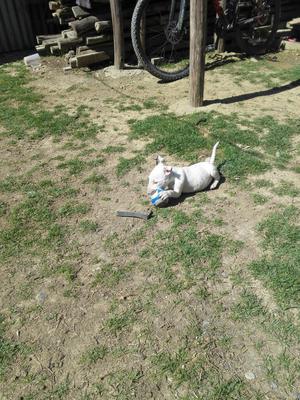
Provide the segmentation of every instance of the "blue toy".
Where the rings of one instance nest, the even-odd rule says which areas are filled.
[[[151,204],[157,207],[157,206],[161,206],[161,205],[166,203],[168,199],[166,200],[162,200],[160,196],[163,191],[164,193],[164,189],[158,188],[157,188],[156,192],[150,197],[151,199]]]

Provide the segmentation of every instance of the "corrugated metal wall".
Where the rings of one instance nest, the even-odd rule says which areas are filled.
[[[51,14],[48,5],[48,0],[0,0],[0,54],[7,52],[30,49],[35,45],[35,35],[51,33],[55,32],[55,27],[51,21]]]

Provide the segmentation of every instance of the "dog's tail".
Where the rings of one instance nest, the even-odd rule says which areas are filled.
[[[212,153],[210,159],[210,163],[213,164],[214,164],[215,160],[216,152],[216,150],[219,144],[219,142],[217,142],[214,146],[212,150]]]

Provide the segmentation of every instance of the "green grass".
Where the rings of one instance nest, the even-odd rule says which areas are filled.
[[[151,254],[157,261],[153,261],[154,265],[160,272],[160,278],[166,289],[172,293],[179,293],[192,287],[201,279],[212,278],[222,265],[222,255],[225,250],[230,254],[236,254],[240,249],[242,244],[237,242],[231,241],[226,237],[212,233],[208,231],[198,233],[197,226],[199,219],[198,212],[188,215],[180,211],[167,210],[160,209],[160,214],[170,220],[172,224],[170,228],[157,234],[149,244],[145,246],[141,252],[141,257],[147,258]],[[135,234],[133,243],[137,243],[137,238]],[[156,248],[154,254],[150,249]],[[159,262],[163,259],[163,263]]]
[[[56,273],[63,275],[69,283],[70,283],[74,282],[77,276],[77,272],[74,266],[69,264],[63,264],[58,267],[56,271],[58,272]]]
[[[274,185],[271,181],[264,179],[256,179],[254,183],[255,187],[260,188],[266,188],[273,187]]]
[[[125,151],[125,147],[123,146],[108,146],[103,149],[103,152],[108,154],[121,153]]]
[[[0,232],[0,254],[4,257],[21,256],[23,252],[27,253],[43,251],[49,250],[55,248],[63,243],[67,230],[65,226],[61,224],[59,216],[67,216],[73,213],[84,213],[88,211],[88,205],[73,202],[68,202],[57,212],[55,204],[62,198],[73,198],[78,192],[70,187],[56,185],[52,180],[46,180],[36,181],[28,176],[20,176],[18,177],[11,177],[0,183],[0,190],[6,193],[12,193],[19,192],[23,194],[22,199],[15,205],[10,208],[6,213],[6,228]]]
[[[235,83],[239,84],[245,81],[255,84],[259,84],[266,88],[273,88],[292,81],[296,81],[300,79],[300,69],[298,65],[292,66],[288,68],[282,68],[281,64],[269,61],[267,58],[261,58],[257,63],[247,59],[237,63],[233,63],[223,66],[219,69],[221,73],[229,74]]]
[[[108,184],[108,182],[109,182],[107,177],[101,174],[93,173],[84,180],[83,183],[100,184]]]
[[[7,212],[8,206],[6,202],[0,201],[0,217],[4,216]]]
[[[5,314],[10,325],[4,326],[0,317],[0,374],[6,381],[4,396],[10,398],[22,396],[26,399],[62,399],[67,398],[94,399],[167,398],[211,400],[262,400],[265,396],[256,392],[257,382],[243,381],[244,367],[240,361],[240,350],[245,344],[244,337],[255,346],[258,340],[264,340],[265,346],[253,348],[253,355],[261,367],[259,379],[267,383],[275,379],[282,393],[293,394],[299,379],[299,363],[295,355],[300,341],[300,329],[296,312],[291,312],[290,307],[299,308],[299,236],[298,213],[294,207],[282,207],[261,222],[257,233],[262,245],[262,256],[248,266],[256,279],[260,279],[269,291],[268,298],[252,293],[249,271],[238,253],[243,245],[248,255],[248,244],[233,240],[223,206],[235,207],[233,198],[228,200],[228,192],[237,198],[239,191],[229,183],[241,180],[240,191],[250,193],[249,207],[264,203],[266,199],[258,189],[267,189],[269,197],[274,189],[296,197],[294,186],[273,185],[265,179],[245,180],[275,167],[291,169],[290,156],[293,145],[292,139],[299,129],[298,120],[289,120],[279,123],[273,118],[242,117],[238,114],[222,115],[215,112],[201,113],[180,117],[170,114],[149,117],[141,121],[131,121],[130,138],[146,143],[145,149],[137,152],[133,149],[131,158],[120,157],[117,173],[120,177],[134,168],[141,169],[147,157],[162,151],[183,163],[198,161],[210,155],[212,145],[220,139],[216,163],[221,164],[228,188],[224,196],[217,193],[201,193],[174,207],[155,209],[153,218],[148,221],[119,220],[117,229],[102,225],[101,213],[99,220],[88,219],[89,205],[81,202],[93,195],[95,187],[108,184],[109,175],[101,167],[107,158],[117,158],[132,145],[121,146],[113,145],[100,150],[101,142],[97,141],[93,150],[91,142],[83,143],[69,129],[68,124],[75,115],[78,124],[84,124],[88,110],[82,107],[72,113],[60,106],[54,110],[59,118],[48,124],[49,115],[43,113],[41,100],[30,87],[30,76],[20,67],[15,79],[20,82],[9,91],[9,68],[4,74],[0,66],[0,79],[4,79],[5,96],[0,93],[1,107],[24,109],[24,117],[16,113],[17,122],[28,119],[22,130],[13,123],[9,129],[21,131],[12,134],[13,142],[2,135],[3,145],[10,141],[9,151],[22,149],[20,160],[15,160],[14,171],[26,171],[32,162],[30,173],[10,176],[0,181],[0,216],[3,226],[0,235],[0,256]],[[62,336],[66,352],[80,341],[83,334],[90,345],[68,363],[60,366],[59,354],[46,347],[36,357],[43,367],[22,358],[27,329],[39,329],[43,324],[55,339]],[[65,146],[59,145],[45,160],[38,141],[43,137],[63,139]],[[79,384],[83,377],[90,384],[82,390],[63,376],[73,373],[77,366]],[[42,306],[36,304],[36,295],[46,284],[47,300]],[[140,108],[162,111],[155,100],[149,98]],[[61,309],[68,316],[73,312],[79,323],[73,324],[61,315]],[[269,297],[281,307],[274,311],[269,308]],[[136,192],[142,184],[141,178],[132,187]],[[52,379],[52,365],[56,367],[56,383]],[[63,308],[53,307],[52,295]],[[62,118],[67,122],[66,132],[62,132]],[[232,336],[232,323],[240,334]],[[123,182],[122,186],[130,189],[132,182]],[[95,311],[95,321],[91,318],[90,309]],[[16,331],[20,333],[17,341],[13,337]],[[283,201],[276,196],[271,202]],[[233,306],[232,292],[237,299]],[[213,219],[209,209],[215,209]],[[6,126],[4,135],[10,134]],[[65,375],[59,375],[64,368]]]
[[[75,215],[81,215],[85,214],[90,210],[90,206],[89,205],[85,203],[69,202],[65,204],[58,210],[59,215],[65,217],[69,217]]]
[[[135,307],[131,307],[124,311],[125,312],[117,313],[113,314],[106,322],[105,325],[109,332],[110,332],[114,335],[116,335],[120,333],[125,330],[128,330],[131,326],[136,320],[137,319],[137,315],[135,309]]]
[[[6,326],[5,320],[4,316],[0,314],[0,379],[1,381],[10,366],[15,360],[18,354],[22,352],[22,346],[19,344],[10,340],[5,336]]]
[[[168,352],[161,352],[153,357],[152,364],[156,367],[158,374],[163,374],[172,377],[176,382],[179,386],[185,382],[190,382],[193,378],[191,375],[196,372],[192,369],[186,368],[186,364],[188,363],[189,359],[189,352],[184,348],[180,348],[175,352],[170,353]],[[182,368],[184,364],[185,368]]]
[[[288,120],[281,124],[271,117],[255,118],[251,120],[238,117],[237,114],[224,115],[214,112],[205,113],[197,113],[184,117],[177,117],[171,114],[152,116],[140,121],[136,121],[131,124],[130,138],[135,139],[142,138],[148,141],[145,150],[145,155],[161,152],[167,153],[189,162],[198,162],[201,154],[201,159],[210,155],[213,144],[217,141],[221,141],[217,154],[217,161],[223,165],[222,171],[227,178],[239,179],[244,176],[258,174],[266,171],[269,167],[270,162],[283,168],[289,159],[289,155],[291,148],[291,138],[298,133],[299,120]]]
[[[241,298],[240,302],[235,305],[232,309],[232,317],[236,320],[240,320],[244,321],[254,317],[257,317],[265,314],[266,312],[260,301],[257,296],[250,292],[246,291],[244,291],[241,296]]]
[[[142,155],[138,155],[136,156],[131,158],[127,158],[121,157],[120,156],[118,164],[116,168],[116,173],[118,177],[124,176],[127,173],[131,170],[135,168],[140,168],[143,163],[144,163],[145,159]]]
[[[64,107],[57,107],[52,110],[50,109],[44,110],[41,103],[43,96],[36,93],[28,84],[33,80],[25,67],[20,64],[14,67],[15,74],[11,75],[6,68],[0,67],[0,85],[1,89],[0,102],[0,123],[5,130],[2,134],[19,139],[41,140],[46,137],[52,136],[56,141],[65,138],[72,138],[85,141],[86,140],[95,138],[100,130],[98,126],[90,121],[84,109],[79,106],[74,113],[68,113],[64,111]]]
[[[265,196],[261,194],[257,193],[253,193],[252,196],[254,203],[254,204],[258,205],[262,205],[265,204],[268,200],[269,199]]]
[[[99,227],[98,223],[93,221],[87,220],[82,220],[84,221],[80,221],[80,228],[83,233],[97,232],[95,231],[97,231]]]
[[[84,353],[81,358],[82,363],[90,365],[97,363],[99,360],[103,360],[108,353],[108,349],[107,347],[103,345],[99,345],[91,348]]]
[[[117,108],[119,112],[130,111],[142,111],[143,107],[138,104],[132,104],[128,105],[120,104],[117,107]]]
[[[293,306],[299,304],[300,298],[300,294],[298,289],[300,284],[300,228],[296,222],[299,216],[299,211],[294,206],[290,206],[278,211],[267,218],[258,226],[258,231],[262,238],[262,247],[265,251],[262,258],[250,264],[250,268],[255,277],[260,278],[266,286],[270,288],[279,304],[283,307]]]
[[[71,159],[65,162],[58,164],[57,168],[60,169],[68,169],[69,174],[72,175],[77,175],[84,171],[86,168],[86,162],[78,158],[74,158],[76,159]]]
[[[128,267],[115,266],[111,264],[106,264],[101,267],[101,271],[97,272],[92,284],[93,287],[100,285],[104,286],[105,287],[112,288],[114,287],[125,278],[128,273]]]
[[[271,189],[273,190],[271,191],[279,196],[281,196],[298,197],[300,194],[300,189],[297,188],[293,183],[294,182],[281,181],[280,185]]]

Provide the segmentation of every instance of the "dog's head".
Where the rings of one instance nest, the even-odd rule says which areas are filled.
[[[149,175],[149,179],[148,183],[147,194],[150,195],[154,194],[155,192],[158,188],[167,189],[169,185],[171,179],[172,171],[172,167],[168,166],[165,165],[165,161],[162,157],[158,156],[156,159],[156,165]]]

